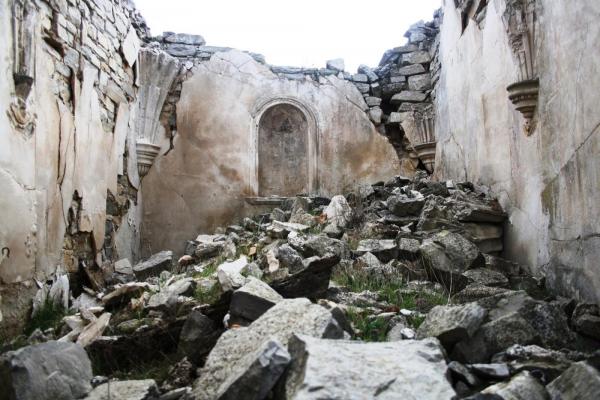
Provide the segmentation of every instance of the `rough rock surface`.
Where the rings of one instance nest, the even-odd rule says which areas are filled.
[[[320,338],[343,338],[343,332],[329,311],[318,305],[311,304],[308,299],[287,299],[280,302],[270,309],[248,327],[231,330],[224,333],[219,339],[216,345],[209,355],[205,365],[200,372],[200,378],[194,383],[194,395],[196,399],[214,399],[216,394],[223,383],[235,376],[242,374],[249,363],[243,361],[249,355],[253,355],[267,340],[276,339],[286,347],[293,333],[304,334]]]
[[[547,387],[548,392],[552,400],[585,399],[596,399],[600,398],[600,372],[586,362],[579,362],[574,364],[561,375],[549,384]]]
[[[63,400],[78,399],[83,397],[91,390],[92,368],[90,360],[82,347],[72,343],[52,341],[25,347],[13,352],[9,352],[0,356],[0,385],[1,391],[0,398],[14,400],[48,399]]]
[[[449,399],[455,394],[446,377],[447,369],[443,351],[436,340],[390,342],[386,343],[366,343],[336,340],[319,339],[297,334],[290,342],[289,349],[293,360],[288,373],[285,391],[287,399],[391,399],[415,398],[424,399]]]
[[[112,381],[97,386],[84,400],[150,400],[157,399],[159,392],[155,381],[151,379],[144,380]]]
[[[485,318],[487,311],[476,303],[470,303],[463,306],[436,306],[428,313],[426,318],[417,331],[417,338],[437,337],[445,348],[449,349],[456,343],[460,341],[471,337],[479,327]]]

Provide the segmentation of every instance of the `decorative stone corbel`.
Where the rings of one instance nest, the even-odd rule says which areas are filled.
[[[150,169],[161,148],[158,135],[161,111],[172,84],[180,68],[177,60],[159,49],[153,48],[142,48],[139,53],[139,76],[140,88],[138,94],[136,119],[136,132],[137,136],[136,149],[138,164],[138,171],[140,178],[144,177]]]
[[[31,137],[34,131],[36,115],[32,110],[32,105],[29,97],[34,83],[35,61],[35,35],[37,31],[37,9],[31,0],[14,0],[12,11],[13,18],[12,23],[12,48],[14,95],[9,108],[6,112],[13,126],[27,138]]]
[[[529,136],[533,132],[535,125],[535,112],[537,107],[539,88],[539,82],[535,52],[537,31],[536,0],[507,0],[506,10],[503,17],[506,27],[511,47],[519,65],[519,81],[508,86],[509,98],[516,108],[525,118],[524,128],[525,134]]]
[[[408,139],[417,155],[429,173],[433,173],[435,165],[436,144],[435,131],[435,114],[432,104],[422,111],[413,110],[401,124]]]

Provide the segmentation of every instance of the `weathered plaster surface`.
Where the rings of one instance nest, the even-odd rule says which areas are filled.
[[[600,183],[599,179],[600,163],[598,137],[600,118],[600,75],[598,69],[600,57],[597,51],[600,29],[595,21],[600,12],[600,3],[594,0],[572,2],[538,1],[539,44],[536,50],[540,77],[540,92],[537,127],[529,138],[522,132],[523,119],[509,101],[505,87],[517,80],[517,65],[510,50],[504,24],[501,17],[505,9],[505,0],[489,1],[486,18],[481,29],[472,20],[462,35],[460,17],[452,1],[445,1],[440,48],[442,70],[436,103],[438,111],[438,151],[436,163],[439,178],[467,179],[489,186],[500,198],[503,205],[510,213],[510,221],[505,232],[505,255],[530,267],[534,272],[546,274],[549,285],[559,293],[576,295],[593,301],[600,301],[600,268],[597,262],[600,255]]]
[[[186,240],[221,225],[231,223],[254,210],[245,202],[244,197],[257,195],[257,166],[256,113],[263,104],[273,99],[298,103],[310,111],[316,120],[317,128],[316,159],[308,161],[317,167],[316,192],[325,195],[343,193],[358,183],[375,181],[403,172],[398,166],[396,153],[387,139],[375,131],[365,112],[367,106],[355,86],[333,76],[320,78],[320,82],[279,78],[264,65],[258,63],[246,54],[234,50],[215,54],[210,60],[195,67],[191,75],[185,82],[177,108],[178,130],[173,149],[160,156],[142,183],[144,203],[144,219],[142,232],[143,252],[147,254],[167,248],[182,251]]]

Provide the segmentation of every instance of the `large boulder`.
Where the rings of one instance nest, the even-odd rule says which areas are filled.
[[[299,252],[304,257],[311,257],[316,256],[321,257],[332,253],[336,255],[341,259],[350,259],[350,250],[346,242],[336,239],[321,235],[304,235],[293,232],[287,237],[289,245]]]
[[[600,399],[600,372],[586,362],[576,362],[561,375],[549,384],[547,387],[548,392],[552,400],[585,400]]]
[[[470,303],[465,305],[451,306],[436,306],[428,313],[426,318],[417,331],[417,338],[437,337],[446,349],[450,349],[457,342],[470,338],[479,327],[485,318],[487,311],[476,303]]]
[[[223,385],[234,380],[238,377],[248,373],[248,369],[253,365],[258,351],[270,340],[277,340],[286,348],[293,333],[302,334],[319,338],[328,338],[337,339],[343,337],[343,331],[330,312],[321,306],[313,304],[307,299],[284,299],[247,327],[229,330],[222,335],[208,357],[205,365],[200,372],[200,378],[194,383],[193,398],[199,400],[211,400],[224,391]],[[257,374],[252,381],[254,385],[261,385],[260,374]]]
[[[395,399],[451,399],[455,394],[446,376],[448,371],[442,348],[437,340],[431,339],[420,341],[402,341],[378,343],[368,343],[353,341],[319,339],[302,335],[295,335],[288,347],[293,360],[287,375],[284,398],[289,399]]]
[[[90,359],[82,347],[74,343],[50,341],[40,344],[24,347],[16,351],[9,352],[0,356],[0,400],[67,400],[83,398],[92,388],[90,382],[93,376]]]
[[[420,250],[424,260],[425,266],[431,279],[440,282],[453,292],[463,289],[467,285],[468,279],[462,274],[471,269],[483,267],[485,263],[484,257],[480,252],[477,246],[460,235],[449,231],[442,231],[430,238],[423,241]]]
[[[582,334],[600,341],[600,307],[596,304],[588,304],[582,303],[577,305],[573,313],[572,319],[572,323],[576,331],[580,332]]]
[[[573,348],[575,341],[575,336],[568,326],[566,316],[558,305],[535,300],[524,292],[508,291],[500,294],[479,300],[477,303],[488,311],[483,323],[471,338],[459,342],[454,349],[453,358],[471,363],[483,363],[488,362],[491,356],[502,351],[515,344],[527,345],[538,344],[551,349]]]

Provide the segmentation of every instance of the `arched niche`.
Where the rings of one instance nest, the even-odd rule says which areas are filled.
[[[294,99],[286,98],[277,98],[259,103],[253,114],[253,123],[255,154],[254,193],[260,198],[266,198],[274,196],[288,197],[301,193],[315,194],[318,189],[317,174],[317,147],[318,127],[314,113],[302,103]]]

